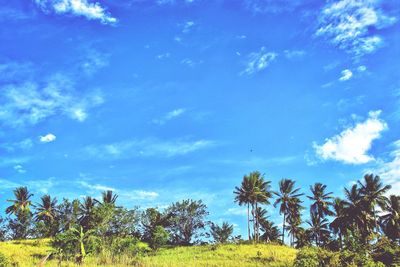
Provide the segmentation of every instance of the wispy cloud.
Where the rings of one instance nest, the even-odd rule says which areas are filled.
[[[265,47],[262,47],[259,52],[254,52],[249,54],[248,57],[248,61],[247,61],[245,70],[240,73],[242,75],[251,75],[257,72],[259,72],[263,70],[270,65],[270,63],[274,61],[278,55],[277,53],[273,52],[268,52]]]
[[[338,1],[330,2],[322,9],[320,16],[320,26],[315,35],[324,37],[334,45],[347,52],[356,56],[361,56],[374,52],[383,45],[383,38],[376,33],[377,30],[390,26],[396,21],[396,18],[385,15],[379,6],[382,1],[364,0],[342,0]]]
[[[14,170],[18,172],[19,173],[26,173],[26,170],[22,167],[24,166],[17,164],[19,165],[15,165],[14,168]]]
[[[379,118],[381,111],[371,111],[368,118],[363,122],[358,123],[354,126],[344,130],[339,134],[325,140],[323,145],[313,144],[317,156],[324,160],[335,160],[350,164],[362,164],[374,160],[374,157],[368,154],[374,140],[381,138],[381,132],[387,129],[387,123]]]
[[[285,49],[284,54],[287,59],[295,59],[304,57],[306,54],[307,53],[303,50],[286,50]]]
[[[44,143],[48,143],[52,142],[56,140],[56,136],[53,134],[50,133],[43,136],[40,136],[39,141],[40,139],[40,142]]]
[[[53,12],[57,14],[70,14],[74,16],[81,16],[86,18],[89,20],[97,20],[104,24],[113,24],[117,23],[117,19],[107,12],[105,7],[101,6],[101,4],[97,2],[90,2],[86,0],[34,0],[37,5],[45,12]]]
[[[145,139],[143,140],[132,140],[102,145],[95,145],[89,146],[84,149],[86,153],[90,155],[91,158],[96,158],[109,160],[136,157],[172,157],[185,155],[203,149],[215,146],[215,142],[208,140],[186,141],[179,140],[177,141],[163,141],[156,139]]]
[[[339,81],[346,81],[352,78],[353,74],[351,70],[347,69],[343,70],[341,73],[341,78],[340,76]]]
[[[35,81],[11,82],[1,88],[0,94],[2,97],[0,109],[0,123],[14,127],[18,127],[28,125],[33,125],[38,123],[49,117],[60,114],[69,116],[73,119],[80,121],[84,121],[87,117],[87,113],[89,109],[103,103],[103,97],[99,92],[95,92],[88,94],[81,93],[75,90],[75,81],[65,75],[60,74],[56,74],[42,81]]]
[[[162,125],[169,121],[179,117],[183,115],[186,111],[187,110],[183,108],[179,108],[174,110],[173,110],[169,112],[162,117],[158,119],[154,119],[152,122],[159,125]]]
[[[90,194],[91,193],[98,193],[104,191],[110,190],[118,194],[119,198],[123,198],[126,200],[152,200],[156,199],[159,195],[158,193],[153,191],[137,190],[131,190],[119,189],[112,187],[104,185],[96,184],[91,184],[85,181],[78,181],[77,183],[81,186],[88,189]]]

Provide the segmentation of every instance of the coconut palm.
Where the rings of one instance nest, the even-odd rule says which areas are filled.
[[[312,186],[310,186],[310,190],[313,194],[311,196],[307,196],[312,202],[310,209],[311,212],[316,214],[322,218],[326,216],[327,215],[331,216],[334,213],[329,209],[332,204],[331,200],[334,198],[330,195],[334,194],[331,192],[326,192],[326,188],[327,186],[321,183],[316,183]]]
[[[280,205],[279,213],[284,215],[283,216],[282,237],[282,242],[284,243],[286,217],[287,217],[290,207],[289,203],[295,198],[298,198],[304,194],[300,193],[299,192],[300,188],[294,189],[295,185],[294,181],[290,179],[282,179],[279,183],[279,192],[274,192],[274,194],[278,197],[274,204],[274,208],[278,205]]]
[[[349,226],[349,220],[347,215],[346,210],[345,202],[339,198],[335,198],[333,202],[334,216],[335,216],[333,220],[330,224],[329,226],[333,233],[338,235],[339,237],[339,243],[341,249],[342,247],[342,241],[343,235],[346,231],[346,230]]]
[[[244,176],[242,182],[241,187],[236,187],[234,192],[235,196],[235,202],[241,205],[247,204],[248,224],[248,229],[249,241],[251,237],[250,230],[250,205],[252,209],[251,213],[252,215],[253,228],[254,240],[258,242],[259,236],[259,228],[260,226],[257,220],[256,212],[258,208],[258,204],[269,204],[269,199],[272,195],[272,192],[270,190],[270,181],[265,181],[263,176],[260,172],[256,171]]]
[[[328,228],[329,224],[327,219],[319,217],[316,213],[311,213],[310,221],[309,219],[307,222],[310,226],[309,230],[311,234],[311,235],[315,240],[316,245],[319,246],[321,245],[321,241],[326,240],[328,236],[329,238],[330,232]]]
[[[385,214],[382,215],[379,220],[381,226],[385,234],[391,239],[395,242],[400,240],[400,196],[390,195],[391,196],[387,199],[384,208]]]
[[[101,205],[110,205],[115,206],[116,201],[118,197],[118,195],[113,193],[113,191],[109,190],[102,192],[102,202],[99,201],[95,199],[95,202]]]
[[[57,200],[56,198],[51,198],[50,195],[45,195],[41,197],[41,203],[38,203],[36,206],[35,220],[38,221],[43,221],[47,229],[47,235],[52,235],[56,233],[57,229],[55,229],[54,224],[55,220],[58,215]]]
[[[301,222],[302,224],[301,217],[301,212],[304,208],[301,206],[301,202],[302,203],[300,199],[296,197],[294,197],[290,199],[288,207],[288,211],[286,219],[286,223],[287,221],[288,225],[286,228],[288,231],[290,238],[291,236],[290,244],[293,245],[295,240],[294,240],[297,233],[298,233]]]
[[[33,196],[26,187],[19,187],[14,190],[14,194],[15,198],[14,200],[8,200],[6,201],[14,203],[10,206],[6,208],[6,213],[9,214],[15,214],[15,215],[21,212],[22,213],[30,213],[30,207],[33,206],[31,200],[29,199]]]
[[[278,241],[281,234],[278,227],[272,222],[267,219],[260,221],[261,229],[261,230],[263,233],[260,237],[260,239],[265,241],[268,242],[273,242]]]
[[[360,187],[360,193],[363,197],[366,211],[371,213],[374,218],[375,230],[378,231],[377,223],[376,210],[376,204],[383,208],[385,204],[387,199],[384,194],[392,187],[389,185],[384,186],[380,179],[380,177],[372,174],[365,174],[363,182],[359,181],[357,182]]]
[[[240,187],[235,187],[234,193],[235,195],[235,203],[237,203],[241,206],[243,205],[247,205],[247,217],[248,235],[248,239],[250,240],[251,239],[250,226],[250,208],[251,200],[250,195],[251,195],[253,191],[254,185],[250,179],[249,176],[245,175],[242,180],[241,185]]]
[[[91,229],[91,227],[94,223],[94,211],[96,204],[96,203],[92,197],[88,196],[84,198],[83,202],[79,202],[79,215],[78,220],[80,224],[83,228],[85,230]]]

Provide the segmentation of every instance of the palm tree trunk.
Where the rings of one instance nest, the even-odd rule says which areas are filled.
[[[339,232],[339,241],[340,249],[342,250],[343,249],[342,244],[342,234],[340,230]]]
[[[283,224],[282,229],[283,227],[282,232],[282,243],[285,244],[284,240],[285,238],[285,227],[286,213],[284,213],[283,222]]]
[[[259,241],[259,233],[258,220],[257,207],[258,209],[258,204],[256,201],[255,206],[255,219],[256,229],[256,234],[255,232],[256,239],[255,237],[257,244]]]
[[[253,227],[253,241],[257,240],[256,239],[256,228],[255,219],[256,215],[255,217],[254,203],[252,203],[252,211]]]
[[[249,212],[250,208],[249,205],[251,204],[247,203],[248,204],[247,206],[247,210],[248,224],[248,239],[251,240],[250,231],[250,216]]]

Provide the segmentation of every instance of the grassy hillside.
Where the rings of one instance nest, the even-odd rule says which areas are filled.
[[[84,266],[95,266],[102,263],[106,266],[126,266],[127,263],[133,263],[138,266],[202,266],[291,266],[294,260],[296,254],[296,250],[283,246],[258,244],[260,245],[224,245],[216,246],[208,245],[204,246],[186,247],[164,248],[159,250],[155,255],[151,255],[135,258],[124,258],[119,259],[119,263],[113,263],[111,258],[103,257],[88,257]],[[0,242],[0,250],[11,262],[16,263],[20,266],[32,266],[36,264],[51,251],[49,244],[49,240],[43,239],[41,240],[28,240],[20,241]],[[45,266],[57,266],[56,260],[49,260]],[[73,263],[67,266],[75,266]]]

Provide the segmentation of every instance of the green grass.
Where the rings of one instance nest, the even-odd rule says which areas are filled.
[[[100,256],[88,256],[83,266],[97,266],[101,263],[105,266],[126,266],[133,263],[137,266],[149,267],[156,266],[172,266],[176,267],[199,266],[228,266],[233,267],[238,266],[292,266],[296,254],[296,250],[288,247],[268,244],[248,245],[239,245],[230,244],[216,246],[210,245],[187,247],[162,248],[154,255],[132,258],[125,256],[120,257],[117,262],[113,262],[112,257],[106,255]],[[48,238],[40,240],[30,240],[18,241],[0,242],[0,251],[12,262],[17,264],[21,267],[28,266],[34,266],[51,251]],[[49,260],[45,266],[57,266],[57,261],[53,260]],[[71,263],[67,265],[62,266],[78,266]]]

